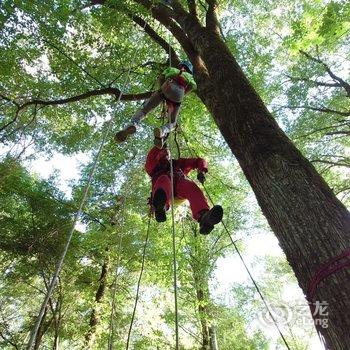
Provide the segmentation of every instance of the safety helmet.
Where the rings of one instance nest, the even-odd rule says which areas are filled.
[[[179,65],[179,67],[184,67],[188,73],[193,74],[193,66],[191,62],[187,60],[182,60]]]

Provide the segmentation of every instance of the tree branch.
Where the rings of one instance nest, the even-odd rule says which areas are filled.
[[[21,110],[31,105],[42,105],[46,106],[68,104],[68,103],[77,102],[92,97],[104,95],[114,95],[117,99],[122,92],[118,88],[109,87],[101,89],[92,90],[79,95],[73,96],[68,98],[53,100],[48,100],[34,99],[25,103],[18,108]],[[125,101],[133,101],[142,100],[147,98],[151,96],[152,92],[143,92],[145,93],[131,94],[122,94],[120,100]]]
[[[319,82],[319,81],[306,78],[290,76],[291,75],[285,75],[292,81],[302,81],[311,83],[317,86],[334,87],[341,87],[340,83],[329,83]]]
[[[300,135],[293,138],[295,140],[302,138],[307,137],[316,133],[327,130],[331,129],[335,129],[339,127],[345,126],[349,126],[350,125],[348,121],[342,121],[337,124],[331,125],[321,128],[314,129],[314,130],[305,134]]]
[[[335,162],[322,159],[315,159],[311,160],[312,163],[316,163],[329,164],[333,166],[339,166],[346,167],[350,167],[350,163],[342,162]]]
[[[11,339],[7,337],[1,332],[0,333],[0,337],[5,341],[5,345],[6,343],[12,345],[15,349],[19,350],[20,349],[18,345],[11,340]]]
[[[343,116],[350,116],[350,111],[339,111],[328,108],[322,107],[315,107],[306,105],[304,106],[284,106],[284,108],[297,109],[307,109],[317,111],[323,113],[331,113]]]
[[[147,33],[150,38],[162,47],[167,54],[169,54],[169,48],[172,62],[176,65],[178,65],[180,61],[180,60],[176,52],[173,47],[156,32],[149,24],[145,22],[145,20],[140,17],[136,15],[128,14],[129,17],[136,23]]]
[[[209,29],[219,33],[220,31],[219,22],[217,16],[217,9],[218,5],[216,0],[206,0],[206,2],[208,5],[208,9],[206,15],[206,27]]]
[[[79,101],[87,99],[92,97],[106,95],[114,95],[117,100],[122,91],[117,88],[109,87],[106,88],[88,91],[82,94],[66,98],[54,100],[50,100],[34,99],[26,102],[20,105],[16,102],[12,101],[17,107],[16,113],[13,119],[1,127],[0,128],[0,132],[2,131],[15,122],[18,118],[21,112],[28,107],[33,105],[38,106],[50,106],[61,105]],[[119,100],[126,101],[132,101],[143,100],[150,97],[153,92],[149,90],[149,92],[130,94],[123,94]]]
[[[326,135],[350,135],[350,131],[347,131],[343,130],[341,131],[336,131],[327,133]]]
[[[341,78],[339,77],[335,74],[333,72],[327,64],[320,59],[312,56],[308,53],[302,50],[299,50],[300,53],[310,60],[315,62],[321,64],[332,79],[336,81],[340,84],[340,86],[344,88],[346,92],[347,97],[349,97],[350,99],[350,84],[345,81]]]
[[[175,37],[179,42],[183,48],[190,59],[195,57],[195,51],[187,36],[180,26],[179,26],[172,20],[179,17],[178,13],[174,12],[172,8],[163,4],[159,4],[155,5],[153,1],[147,0],[134,0],[134,2],[140,4],[147,10],[151,12],[153,18],[165,26]],[[117,11],[122,12],[130,17],[130,11],[126,7],[122,8],[119,6],[112,6],[107,4],[105,0],[91,0],[91,5],[105,5]],[[172,0],[172,6],[179,12],[182,7],[183,12],[188,15],[186,11],[183,10],[182,6],[177,2],[179,1]],[[155,39],[154,35],[152,38]]]
[[[165,26],[174,36],[179,42],[184,50],[191,61],[195,61],[197,57],[197,53],[189,39],[183,30],[175,23],[173,19],[180,20],[181,15],[185,17],[184,19],[188,18],[189,14],[182,8],[181,4],[177,1],[172,0],[172,6],[177,12],[172,11],[169,7],[161,4],[156,6],[154,6],[152,2],[148,0],[133,0],[140,4],[148,10],[150,10],[152,15],[157,21]]]
[[[188,7],[190,14],[198,18],[197,8],[195,0],[187,0]]]
[[[6,101],[10,102],[14,104],[18,107],[19,107],[19,104],[17,102],[10,98],[0,93],[0,98]]]
[[[81,70],[90,78],[96,82],[100,86],[105,87],[105,85],[101,82],[83,67],[76,62],[71,56],[67,54],[61,49],[58,46],[46,39],[43,39],[44,42],[56,50],[60,53],[70,61]]]
[[[1,127],[0,128],[0,132],[1,132],[11,125],[16,122],[19,116],[19,113],[20,111],[19,107],[18,107],[13,118],[8,122],[6,123]]]

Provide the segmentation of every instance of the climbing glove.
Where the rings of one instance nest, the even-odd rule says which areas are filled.
[[[202,184],[204,184],[205,180],[205,174],[203,172],[199,171],[198,170],[197,176],[197,180]]]

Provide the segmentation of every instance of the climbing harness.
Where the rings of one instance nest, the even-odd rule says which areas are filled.
[[[309,285],[307,292],[307,298],[311,304],[312,303],[318,286],[324,279],[336,272],[346,268],[350,268],[350,249],[347,249],[336,257],[332,258],[318,268],[311,279]]]
[[[337,256],[328,260],[327,262],[323,264],[316,270],[311,279],[307,291],[307,298],[312,316],[314,320],[314,324],[315,326],[321,342],[327,350],[330,349],[329,348],[321,332],[320,325],[317,318],[317,313],[316,306],[314,302],[314,298],[318,287],[320,283],[324,281],[329,276],[337,272],[350,267],[350,249],[347,249]]]

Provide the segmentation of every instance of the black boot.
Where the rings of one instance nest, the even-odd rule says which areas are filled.
[[[215,225],[221,221],[223,216],[223,210],[221,206],[219,205],[215,205],[214,207],[209,210],[204,212],[201,216],[199,220],[200,228],[200,233],[204,235],[205,235],[209,234],[214,228],[214,224]]]
[[[165,222],[166,220],[166,211],[165,207],[166,201],[166,194],[164,190],[159,188],[154,194],[152,202],[153,207],[155,215],[155,218],[157,222]]]
[[[125,141],[128,137],[136,132],[136,128],[135,125],[130,125],[128,126],[122,130],[116,133],[114,138],[117,143],[121,143]]]

